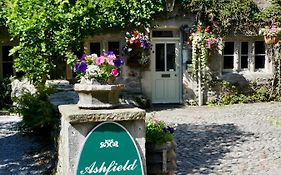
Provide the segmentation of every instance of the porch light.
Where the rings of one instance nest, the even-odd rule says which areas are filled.
[[[166,2],[166,9],[168,12],[172,12],[174,7],[175,1],[176,0],[165,0]]]

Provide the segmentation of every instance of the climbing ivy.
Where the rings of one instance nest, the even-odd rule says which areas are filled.
[[[26,76],[35,82],[42,83],[51,76],[51,71],[55,68],[56,62],[61,62],[68,59],[69,63],[75,59],[81,53],[83,46],[82,42],[85,37],[103,32],[107,32],[117,28],[119,30],[125,28],[148,27],[155,16],[162,12],[165,7],[165,0],[100,0],[102,1],[91,0],[8,0],[6,5],[3,4],[4,0],[0,0],[1,9],[0,14],[0,20],[5,21],[10,33],[14,40],[18,40],[19,44],[11,51],[16,55],[15,64],[16,70],[26,72]],[[262,21],[272,19],[276,21],[280,21],[280,0],[272,0],[273,6],[261,13],[253,0],[237,0],[233,1],[225,0],[176,0],[176,6],[182,7],[183,12],[187,14],[193,13],[196,14],[197,19],[211,26],[216,34],[222,36],[231,32],[249,34],[256,34]]]
[[[256,4],[253,0],[237,0],[233,1],[225,0],[180,0],[180,4],[183,6],[183,10],[187,12],[191,12],[197,14],[197,19],[203,22],[208,23],[213,26],[214,29],[216,29],[216,33],[222,34],[227,34],[231,32],[238,33],[251,34],[255,34],[257,31],[256,27],[257,25],[257,21],[256,16],[259,10]]]
[[[68,59],[69,62],[73,61],[81,53],[83,46],[82,41],[87,36],[110,30],[114,28],[121,28],[148,27],[155,13],[160,12],[164,9],[164,4],[162,0],[101,0],[103,1],[90,0],[8,0],[6,12],[7,20],[7,24],[9,31],[13,38],[19,41],[19,45],[13,48],[12,53],[17,55],[15,62],[15,66],[16,70],[25,72],[27,77],[37,83],[44,83],[46,79],[50,78],[51,71],[55,68],[55,62]]]
[[[281,0],[272,0],[271,5],[265,9],[260,13],[257,15],[260,20],[270,24],[270,23],[279,22],[280,24],[281,20]]]

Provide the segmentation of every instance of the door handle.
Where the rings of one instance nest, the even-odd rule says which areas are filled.
[[[175,77],[177,77],[177,74],[175,74]]]

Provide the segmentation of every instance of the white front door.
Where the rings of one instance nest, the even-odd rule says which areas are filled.
[[[152,103],[181,103],[181,90],[180,92],[181,87],[180,62],[180,43],[178,40],[160,41],[153,41],[152,46],[153,44],[152,51],[152,76],[153,74],[152,81]]]

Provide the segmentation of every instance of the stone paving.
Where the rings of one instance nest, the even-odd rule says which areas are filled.
[[[206,174],[223,175],[227,174],[240,175],[281,175],[281,103],[256,103],[258,104],[237,105],[233,105],[221,107],[192,107],[174,108],[166,109],[156,108],[156,115],[161,119],[169,123],[177,123],[178,125],[175,135],[177,144],[177,175],[193,174],[196,175]]]
[[[258,104],[237,105],[233,105],[221,107],[177,107],[153,108],[159,118],[164,120],[169,123],[177,123],[178,125],[175,135],[177,144],[177,175],[184,175],[188,174],[195,175],[207,174],[220,175],[281,175],[281,103],[256,103]],[[0,175],[43,174],[50,174],[50,167],[52,167],[52,153],[49,145],[44,142],[44,138],[39,138],[23,135],[18,132],[15,125],[21,120],[17,117],[5,116],[0,116]]]
[[[20,133],[17,128],[20,118],[16,116],[0,116],[0,175],[31,175],[29,174],[40,175],[51,174],[51,170],[53,166],[53,160],[52,162],[53,156],[52,146],[48,142],[46,138],[32,135],[25,135]]]

